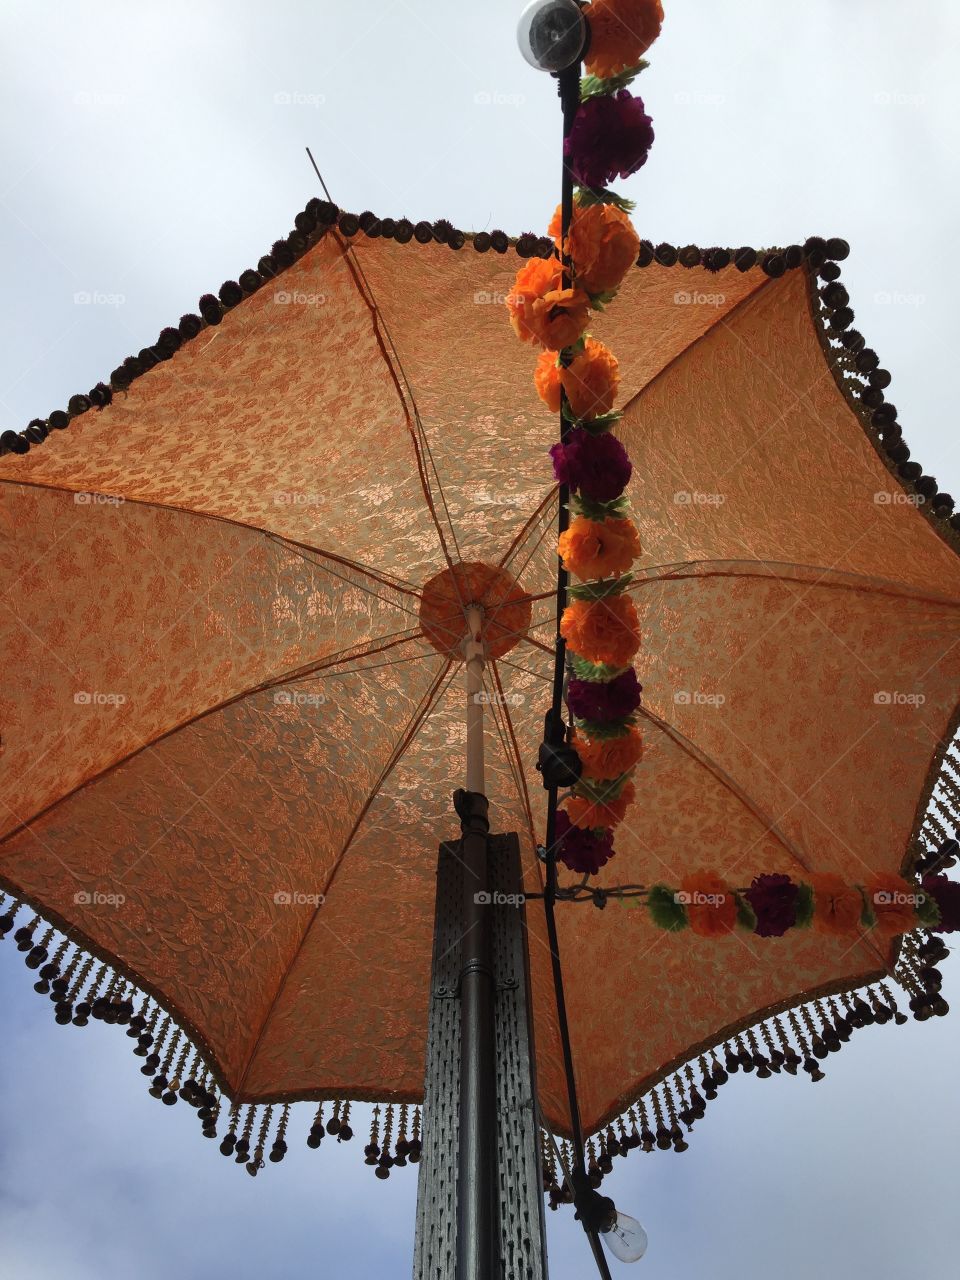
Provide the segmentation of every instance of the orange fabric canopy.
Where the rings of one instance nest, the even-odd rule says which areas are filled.
[[[535,396],[529,360],[503,315],[518,257],[326,232],[296,262],[96,411],[88,411],[24,456],[0,457],[4,751],[0,812],[0,881],[150,990],[197,1039],[229,1093],[248,1101],[340,1096],[414,1100],[422,1095],[437,844],[456,834],[450,792],[464,780],[463,672],[419,632],[420,591],[437,574],[462,561],[505,566],[533,606],[529,631],[489,669],[488,792],[494,829],[519,831],[530,892],[541,885],[535,853],[546,806],[534,765],[553,664],[556,496],[546,453],[557,427]],[[633,593],[641,616],[646,749],[632,806],[600,883],[651,883],[710,868],[745,883],[757,872],[835,871],[852,880],[909,861],[960,702],[960,569],[955,532],[912,502],[850,396],[805,266],[769,280],[762,271],[652,266],[634,272],[594,331],[617,352],[623,376],[621,433],[636,468],[629,493],[645,551]],[[583,1121],[593,1131],[698,1046],[819,990],[853,988],[892,961],[873,941],[843,942],[795,931],[783,939],[675,937],[655,930],[644,912],[615,904],[558,908]],[[539,911],[528,907],[540,1097],[550,1123],[568,1128],[547,950]]]

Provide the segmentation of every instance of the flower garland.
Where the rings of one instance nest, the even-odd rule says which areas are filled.
[[[811,929],[824,936],[844,938],[870,931],[887,940],[920,926],[940,932],[960,931],[960,885],[942,875],[925,876],[918,884],[894,874],[880,873],[862,884],[849,884],[835,874],[811,875],[807,881],[795,881],[785,874],[758,874],[746,889],[734,888],[722,877],[709,872],[688,875],[676,889],[660,882],[647,891],[646,904],[649,917],[658,928],[675,933],[687,928],[703,938],[725,937],[737,930],[765,938],[780,937],[794,929]]]
[[[609,304],[640,253],[640,240],[627,215],[633,206],[608,188],[611,181],[637,172],[645,162],[655,136],[643,102],[626,87],[647,64],[641,58],[659,34],[663,18],[661,0],[595,0],[583,12],[591,33],[577,113],[564,145],[565,161],[577,184],[571,225],[562,244],[562,215],[559,207],[548,229],[558,248],[554,258],[531,258],[520,270],[507,303],[512,327],[520,340],[542,348],[533,377],[538,396],[551,411],[563,414],[563,440],[550,449],[555,479],[570,490],[572,522],[559,539],[558,553],[565,569],[575,580],[559,627],[569,655],[566,701],[575,725],[573,743],[582,763],[582,775],[557,816],[558,857],[570,870],[593,875],[613,856],[613,833],[636,796],[631,778],[643,754],[643,741],[635,720],[642,689],[631,664],[641,643],[638,614],[626,592],[641,545],[624,493],[633,469],[623,444],[609,433],[621,415],[613,409],[620,379],[617,360],[606,346],[586,332],[591,315]],[[569,283],[564,287],[562,255],[569,261]]]

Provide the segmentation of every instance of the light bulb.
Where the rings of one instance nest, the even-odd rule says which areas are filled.
[[[527,62],[537,69],[549,72],[558,72],[574,64],[580,56],[586,37],[586,23],[576,0],[532,0],[521,15],[518,26],[518,41],[521,53]]]
[[[601,1232],[601,1238],[615,1258],[623,1262],[634,1262],[642,1258],[646,1251],[648,1242],[647,1234],[639,1222],[630,1216],[618,1211],[614,1225],[607,1231]]]

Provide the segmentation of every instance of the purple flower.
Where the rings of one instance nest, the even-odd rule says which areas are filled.
[[[574,715],[579,719],[595,722],[603,722],[620,719],[636,710],[641,700],[641,687],[634,669],[622,673],[609,682],[597,682],[570,678],[567,689],[567,702]]]
[[[755,877],[745,895],[757,917],[757,924],[754,932],[760,937],[779,937],[796,924],[798,887],[788,876],[780,874],[766,874]]]
[[[621,496],[632,474],[632,466],[623,444],[609,433],[596,434],[578,426],[570,431],[563,442],[553,445],[550,451],[558,484],[567,484],[573,492],[580,492],[587,498],[597,502],[609,502]]]
[[[940,911],[940,923],[934,931],[951,933],[960,930],[960,884],[942,875],[924,877],[922,882],[924,890],[933,897]]]
[[[578,109],[571,132],[564,144],[564,153],[575,180],[579,185],[595,190],[603,189],[618,176],[624,178],[641,169],[655,138],[651,118],[646,114],[642,100],[623,89],[615,95],[602,95],[589,98]]]
[[[593,875],[613,856],[613,833],[609,830],[597,831],[579,828],[572,824],[566,810],[557,810],[556,833],[558,844],[558,858],[569,869],[575,873]]]

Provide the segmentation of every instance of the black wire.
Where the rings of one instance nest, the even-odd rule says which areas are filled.
[[[583,1132],[576,1086],[555,914],[557,891],[556,823],[558,788],[554,785],[547,793],[545,914],[563,1059],[575,1163],[582,1180],[586,1178]],[[551,729],[562,720],[566,653],[565,642],[560,632],[560,624],[567,602],[568,575],[558,559],[556,600],[557,616],[557,633],[550,723]],[[563,139],[569,136],[579,104],[580,61],[558,74],[558,85],[563,116]],[[560,246],[563,288],[570,287],[570,264],[565,251],[565,243],[572,219],[573,205],[573,177],[564,158],[561,193],[561,229]],[[604,1280],[612,1280],[598,1234],[584,1226],[599,1273]],[[561,485],[559,489],[558,535],[563,535],[569,524],[569,486]],[[562,412],[566,397],[561,387],[560,440],[565,439],[572,427]]]

